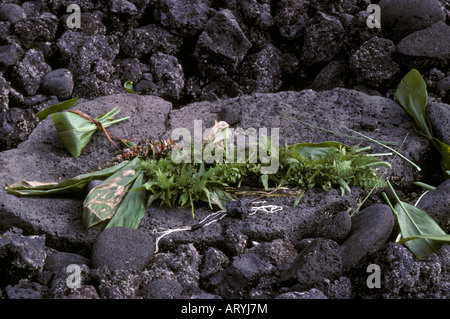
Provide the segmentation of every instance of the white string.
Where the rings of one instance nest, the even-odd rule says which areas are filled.
[[[227,215],[225,210],[221,210],[208,215],[196,225],[200,225],[199,229],[200,228],[206,227],[222,219]],[[155,250],[154,254],[156,254],[159,250],[158,244],[161,239],[166,236],[172,233],[182,231],[188,231],[192,230],[192,226],[184,226],[173,229],[169,229],[158,232],[157,228],[152,232],[155,234],[162,233],[155,239]],[[251,212],[247,215],[251,216],[255,214],[260,211],[262,211],[265,213],[271,214],[282,210],[283,208],[282,206],[272,205],[265,205],[263,206],[255,207],[251,207]],[[259,201],[254,204],[265,203],[265,201]],[[208,219],[212,219],[211,220],[205,223]],[[218,218],[214,218],[218,216]]]
[[[168,235],[175,232],[181,231],[185,231],[190,230],[191,227],[189,226],[183,226],[185,227],[181,227],[174,229],[170,229],[163,231],[161,235],[156,238],[155,243],[155,250],[154,254],[156,254],[159,250],[158,244],[161,239],[167,235]],[[155,229],[154,234],[158,233]]]

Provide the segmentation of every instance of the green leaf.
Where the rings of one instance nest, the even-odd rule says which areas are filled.
[[[287,147],[288,154],[292,154],[299,155],[307,159],[313,160],[319,158],[328,156],[334,153],[341,148],[351,149],[347,146],[345,144],[333,141],[326,141],[328,142],[314,143],[300,143],[291,145]]]
[[[438,140],[437,138],[433,137],[433,130],[426,112],[427,101],[428,97],[425,82],[418,71],[413,68],[401,81],[395,94],[395,99],[413,118],[415,131],[420,134],[430,139],[441,155],[441,167],[444,172],[450,169],[450,146]],[[446,174],[448,179],[450,175]]]
[[[124,199],[141,172],[141,160],[138,156],[122,168],[99,185],[92,189],[87,196],[83,204],[83,212],[82,219],[83,225],[87,228],[91,227],[103,221],[111,219],[117,212],[123,199]]]
[[[261,180],[263,184],[265,190],[267,191],[269,188],[268,182],[269,176],[267,174],[263,174],[262,176],[261,174]]]
[[[93,134],[98,131],[98,126],[78,114],[71,112],[59,112],[61,113],[52,114],[53,121],[61,141],[64,146],[75,159],[80,155],[82,150],[90,140]],[[112,120],[115,115],[121,111],[114,108],[112,110],[96,118],[103,126],[105,128],[129,118],[128,116],[117,120]]]
[[[407,242],[411,240],[418,239],[427,239],[432,240],[438,242],[446,243],[450,243],[450,235],[448,234],[444,234],[446,235],[438,235],[440,236],[434,235],[418,235],[411,237],[403,238],[397,242],[400,244],[402,244]]]
[[[416,132],[431,139],[433,138],[432,128],[426,113],[426,108],[428,96],[425,82],[418,71],[415,69],[410,70],[401,81],[395,94],[395,99],[413,118]]]
[[[54,105],[50,106],[43,110],[37,113],[36,112],[36,117],[41,121],[51,114],[64,111],[71,108],[74,105],[78,98],[73,98]]]
[[[221,208],[219,209],[226,210],[226,205],[229,201],[234,200],[236,198],[229,193],[220,189],[214,189],[209,191],[210,197],[213,204],[214,204]]]
[[[414,254],[419,260],[429,253],[437,253],[441,248],[443,244],[442,238],[447,238],[447,235],[433,219],[423,210],[415,206],[400,201],[392,186],[388,180],[388,185],[391,191],[398,202],[394,208],[384,192],[383,195],[397,218],[399,224],[401,236],[406,245]],[[434,240],[433,237],[439,237],[439,240]]]
[[[121,203],[115,214],[105,228],[105,229],[119,226],[133,228],[137,229],[139,225],[146,212],[145,197],[146,191],[141,189],[144,181],[144,173],[141,171],[135,181],[131,188],[127,193],[125,197]]]
[[[133,86],[133,82],[131,81],[127,81],[124,83],[124,87],[129,93],[136,94],[138,94],[134,91]]]
[[[396,204],[394,211],[397,217],[403,238],[407,238],[421,236],[425,236],[425,238],[419,238],[408,241],[405,243],[419,260],[428,253],[437,253],[442,246],[442,242],[431,239],[425,239],[429,236],[445,236],[446,234],[432,218],[423,210],[415,206],[402,202]]]
[[[44,183],[32,181],[23,181],[15,183],[11,185],[6,185],[7,192],[15,195],[32,196],[40,196],[62,194],[77,192],[85,188],[90,181],[95,180],[104,180],[120,170],[129,163],[126,161],[116,165],[93,173],[83,174],[59,183]]]

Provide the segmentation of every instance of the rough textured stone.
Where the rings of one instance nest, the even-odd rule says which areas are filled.
[[[75,79],[75,84],[73,92],[73,96],[77,96],[91,100],[99,97],[112,95],[121,93],[126,91],[120,86],[124,84],[117,80],[112,81],[114,82],[109,82],[100,78],[95,74],[90,74],[87,76],[82,76],[78,75],[78,78]]]
[[[42,270],[47,256],[44,245],[45,245],[45,236],[25,236],[11,232],[4,233],[4,235],[9,237],[0,237],[0,285],[4,287],[4,286],[17,283],[22,279],[30,278]]]
[[[110,0],[109,3],[111,12],[114,13],[123,14],[134,15],[138,14],[138,10],[136,6],[131,2],[124,0]]]
[[[309,20],[307,13],[307,1],[283,0],[278,2],[276,9],[276,13],[274,19],[279,31],[282,36],[286,38],[291,40],[300,37],[303,33],[306,26]]]
[[[202,280],[206,280],[213,275],[219,271],[220,271],[228,264],[229,260],[227,256],[221,251],[215,248],[211,247],[206,251],[204,258],[203,267],[202,271],[200,275],[201,275]]]
[[[102,299],[135,299],[141,282],[141,277],[139,271],[128,269],[122,269],[112,270],[105,268],[93,269],[89,272],[89,279],[94,281],[97,285],[98,296]]]
[[[342,263],[339,251],[339,245],[334,241],[327,239],[318,238],[311,241],[311,243],[301,250],[295,259],[288,268],[281,275],[281,280],[284,285],[290,286],[295,285],[296,290],[304,290],[313,288],[320,284],[324,278],[331,279],[339,278],[342,271]]]
[[[268,29],[273,26],[274,20],[271,14],[271,8],[269,3],[260,3],[256,0],[244,0],[242,1],[238,1],[238,8],[249,25],[253,25],[262,30]]]
[[[261,257],[264,261],[268,262],[275,266],[281,271],[290,265],[297,255],[297,251],[289,240],[281,239],[277,239],[271,242],[266,242],[260,243],[253,247],[247,250],[248,252],[252,252],[256,254]]]
[[[273,270],[273,266],[269,263],[263,261],[260,257],[253,253],[246,253],[239,256],[235,256],[230,266],[212,276],[207,285],[207,290],[212,289],[217,294],[227,298],[242,298],[253,284],[255,284],[262,275],[270,272]]]
[[[438,224],[446,233],[450,233],[450,217],[449,219],[450,211],[450,179],[447,179],[434,190],[427,193],[422,198],[417,206],[427,212]]]
[[[150,68],[154,77],[154,81],[158,87],[157,93],[161,96],[168,97],[176,100],[180,98],[184,91],[184,75],[183,70],[177,59],[173,56],[157,52],[150,59]]]
[[[394,216],[389,206],[382,204],[375,204],[362,210],[352,217],[352,228],[346,240],[340,245],[339,250],[342,256],[342,264],[344,271],[354,266],[365,256],[369,253],[373,253],[380,249],[390,236],[394,226]]]
[[[26,14],[23,8],[20,6],[16,4],[12,3],[5,3],[0,6],[0,21],[7,21],[11,23],[15,23],[26,18]]]
[[[392,60],[391,55],[395,50],[395,45],[391,40],[375,37],[362,44],[361,46],[354,54],[350,56],[349,63],[350,68],[356,73],[358,82],[362,84],[377,88],[380,87],[390,87],[393,81],[398,82],[398,76],[400,72],[400,66]]]
[[[43,77],[42,84],[42,88],[50,94],[55,95],[59,98],[63,100],[68,99],[72,95],[74,84],[72,74],[68,69],[58,69],[48,73]]]
[[[443,22],[439,22],[434,24],[425,30],[417,31],[404,38],[398,43],[396,51],[400,61],[405,65],[416,68],[437,67],[444,67],[449,64],[450,54],[450,42],[442,40],[450,38],[450,26]]]
[[[252,55],[248,55],[242,64],[239,74],[239,82],[242,89],[245,94],[253,92],[272,92],[278,90],[282,84],[281,79],[282,73],[280,65],[281,55],[281,51],[269,43],[259,52]]]
[[[138,295],[145,299],[179,299],[182,293],[183,289],[180,283],[174,280],[166,280],[160,279],[162,280],[157,280],[153,281],[138,291]]]
[[[8,82],[1,76],[0,77],[0,113],[6,111],[8,108],[9,110],[9,97],[10,87]]]
[[[26,51],[21,61],[16,64],[12,70],[14,82],[28,95],[33,95],[37,92],[40,87],[43,76],[49,72],[50,72],[51,68],[45,61],[43,56],[41,52],[34,49],[29,49],[31,50]]]
[[[176,54],[181,47],[183,40],[181,37],[173,35],[163,28],[159,26],[151,24],[146,26],[128,31],[120,38],[120,47],[123,52],[130,57],[139,58],[147,54],[152,54],[156,52],[160,52],[166,54]]]
[[[445,244],[437,254],[430,254],[418,261],[411,252],[405,246],[394,243],[389,243],[386,248],[378,252],[376,256],[367,262],[382,266],[381,270],[380,285],[380,289],[368,289],[366,282],[367,278],[366,263],[358,273],[353,274],[352,285],[354,288],[354,292],[363,298],[380,299],[449,299],[450,275],[449,267],[450,263],[450,246]]]
[[[171,105],[159,98],[126,93],[78,103],[74,107],[94,117],[118,106],[122,109],[119,116],[132,116],[128,120],[108,128],[112,133],[123,138],[146,137],[150,139],[169,138],[174,128],[186,128],[192,132],[195,120],[202,120],[204,129],[213,125],[214,119],[225,119],[238,128],[262,128],[270,126],[280,128],[280,136],[285,137],[288,144],[303,142],[317,142],[336,139],[335,135],[301,125],[283,116],[280,112],[328,129],[342,132],[341,124],[360,131],[360,119],[374,119],[374,123],[366,134],[377,140],[386,140],[401,143],[408,132],[409,136],[402,149],[405,156],[422,166],[421,159],[431,146],[428,140],[414,133],[412,121],[400,105],[386,98],[371,96],[352,90],[336,89],[326,92],[303,91],[245,96],[218,103],[202,102],[191,104],[179,110],[171,110]],[[267,198],[268,203],[282,206],[284,210],[271,214],[260,212],[243,221],[233,218],[227,218],[195,232],[176,232],[161,239],[159,245],[162,250],[175,248],[181,244],[192,243],[199,247],[215,245],[224,252],[228,243],[232,243],[234,252],[246,242],[269,242],[279,238],[289,239],[295,247],[298,241],[314,232],[327,216],[324,212],[331,214],[356,208],[366,193],[355,187],[351,193],[341,197],[338,190],[328,192],[318,189],[308,190],[297,207],[293,208],[293,198]],[[17,149],[0,153],[0,179],[9,184],[22,180],[48,182],[71,178],[101,166],[113,159],[115,150],[103,134],[95,134],[78,159],[71,158],[58,139],[52,122],[50,117],[40,123],[28,140]],[[45,233],[51,246],[63,251],[69,251],[69,245],[86,257],[95,238],[101,230],[101,226],[86,230],[82,228],[81,218],[83,198],[42,198],[16,197],[1,189],[0,194],[0,225],[6,229],[13,226],[21,227],[27,230],[35,229]],[[203,206],[196,208],[194,221],[190,208],[175,208],[150,206],[141,222],[140,229],[148,233],[156,229],[164,229],[194,224],[211,213],[209,207]],[[421,178],[420,174],[401,161],[396,161],[386,175],[396,187],[408,185]],[[339,138],[341,142],[355,146],[355,139]],[[236,241],[225,240],[223,234],[234,234]],[[373,152],[385,152],[384,148],[372,144]]]
[[[427,107],[426,111],[433,129],[434,136],[444,143],[450,146],[450,105],[448,104],[432,102]]]
[[[85,12],[81,9],[80,16],[80,29],[76,29],[73,31],[79,31],[83,32],[87,35],[106,35],[106,27],[99,18],[95,15],[89,12]],[[61,18],[62,25],[66,31],[70,29],[67,25],[67,20],[70,15],[68,14]]]
[[[141,231],[125,227],[113,227],[103,231],[97,238],[92,251],[92,268],[97,268],[106,267],[111,270],[125,269],[142,270],[150,261],[153,256],[154,250],[154,245],[153,238],[149,235]]]
[[[164,0],[162,1],[158,1],[154,13],[155,19],[158,23],[179,35],[191,37],[199,34],[203,29],[208,20],[216,13],[211,7],[211,0]]]
[[[142,282],[145,285],[156,280],[173,280],[179,282],[183,287],[183,292],[189,295],[192,292],[198,292],[200,274],[199,270],[201,259],[199,254],[194,245],[190,244],[180,245],[173,253],[167,253],[161,252],[155,255],[155,256],[147,267]]]
[[[14,286],[9,285],[5,289],[8,299],[41,299],[42,297],[42,288],[39,284],[32,282],[22,282]]]
[[[56,252],[51,254],[46,258],[45,263],[44,269],[49,271],[56,272],[72,264],[81,265],[85,265],[90,266],[90,260],[83,256],[77,254],[66,252]]]
[[[328,90],[332,89],[336,87],[346,87],[346,84],[348,81],[345,76],[348,72],[348,66],[347,62],[342,61],[338,60],[333,60],[323,68],[320,72],[315,78],[310,87],[311,89],[316,90]]]
[[[322,292],[315,288],[313,288],[309,290],[304,292],[296,292],[298,291],[283,293],[276,297],[276,299],[328,299],[326,295]]]
[[[211,73],[207,70],[211,68],[217,68],[224,71],[217,70],[213,72],[223,74],[233,69],[242,61],[251,45],[241,29],[233,14],[230,10],[226,9],[218,12],[208,22],[205,26],[204,30],[200,35],[194,53],[200,68],[204,68],[204,73]]]
[[[447,76],[439,81],[436,86],[436,89],[438,93],[443,99],[444,102],[448,104],[450,103],[450,76]]]
[[[31,110],[23,110],[15,107],[6,110],[5,112],[0,113],[0,150],[5,150],[10,149],[16,147],[21,143],[27,140],[28,137],[36,126],[38,121],[37,119]]]
[[[348,211],[341,211],[329,217],[312,235],[314,237],[326,238],[330,239],[339,243],[343,241],[347,236],[350,231],[352,225],[350,215]]]
[[[24,53],[24,51],[19,45],[15,44],[12,45],[0,46],[0,70],[6,71],[9,67],[13,66],[20,60]]]
[[[74,297],[79,296],[83,296],[87,297],[87,294],[93,295],[98,297],[97,293],[92,291],[88,282],[92,280],[91,275],[91,271],[88,266],[83,264],[84,265],[80,265],[79,273],[80,277],[80,287],[72,286],[67,285],[68,274],[73,274],[73,270],[66,267],[63,268],[58,271],[54,272],[50,284],[47,286],[49,287],[47,297],[53,299],[62,299]]]
[[[394,39],[399,40],[416,31],[422,30],[427,28],[433,24],[439,21],[445,22],[445,14],[442,9],[442,5],[436,0],[428,0],[424,1],[420,0],[381,0],[379,4],[382,15],[382,31],[388,33]]]
[[[229,77],[225,75],[219,78],[219,79],[204,86],[198,99],[198,100],[203,101],[214,101],[222,99],[231,98],[239,96],[243,93],[239,86],[234,80]]]
[[[124,83],[127,81],[130,81],[136,84],[141,77],[142,75],[142,70],[140,61],[136,58],[127,58],[122,60],[118,63],[118,67],[120,75],[121,82]]]
[[[59,21],[58,17],[48,12],[44,13],[37,17],[31,17],[24,19],[20,21],[15,24],[15,34],[17,34],[25,48],[32,48],[36,43],[41,42],[49,42],[54,41],[56,34]]]
[[[306,28],[304,45],[302,46],[301,57],[302,62],[308,65],[312,65],[316,63],[327,62],[331,61],[340,51],[342,47],[345,31],[340,21],[336,18],[323,13],[319,13]]]

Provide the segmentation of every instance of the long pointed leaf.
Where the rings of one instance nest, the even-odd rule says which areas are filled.
[[[71,108],[74,105],[78,98],[73,98],[54,105],[50,106],[43,110],[37,113],[36,112],[36,117],[41,121],[47,117],[47,116],[57,112],[61,112]]]
[[[10,185],[6,185],[7,192],[15,195],[32,196],[37,196],[61,194],[65,194],[79,191],[85,188],[90,181],[95,180],[105,180],[128,164],[128,160],[124,162],[102,170],[91,173],[79,175],[73,178],[57,183],[44,183],[32,181],[21,181]]]
[[[403,238],[397,242],[400,244],[402,244],[407,242],[411,240],[418,239],[427,239],[439,242],[450,244],[450,235],[448,234],[444,234],[446,235],[439,235],[441,236],[433,235],[418,235],[411,237]]]

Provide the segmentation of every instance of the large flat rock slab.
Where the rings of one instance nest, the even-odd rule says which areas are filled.
[[[355,146],[359,141],[338,136],[303,125],[283,116],[280,112],[331,130],[347,133],[341,126],[346,126],[376,139],[397,142],[399,146],[408,133],[408,138],[402,147],[402,153],[420,165],[430,145],[428,140],[414,133],[412,121],[403,109],[392,100],[345,89],[335,89],[330,91],[318,92],[309,90],[298,92],[285,92],[274,94],[256,94],[223,101],[194,103],[177,110],[173,109],[171,104],[157,97],[128,94],[118,94],[78,103],[73,107],[92,116],[97,116],[115,107],[122,109],[118,116],[132,116],[129,120],[111,126],[109,131],[123,138],[142,138],[157,139],[170,137],[175,128],[193,129],[195,120],[202,120],[204,129],[210,127],[215,119],[227,121],[232,127],[249,128],[267,128],[270,135],[270,128],[279,128],[281,137],[289,143],[312,142],[334,140]],[[327,193],[321,190],[309,190],[296,208],[292,208],[294,198],[270,199],[269,203],[282,206],[283,210],[273,214],[258,213],[242,221],[229,218],[226,222],[216,223],[195,232],[178,232],[165,237],[160,242],[162,248],[168,248],[184,243],[192,243],[205,247],[214,243],[224,243],[224,237],[236,235],[235,240],[269,241],[278,238],[288,238],[294,242],[312,233],[327,216],[356,207],[365,195],[360,189],[352,189],[352,193],[341,197],[336,189]],[[16,148],[0,153],[0,182],[10,184],[23,180],[45,182],[56,182],[91,171],[111,160],[116,150],[101,133],[96,133],[78,158],[74,158],[62,147],[50,117],[40,123],[27,140]],[[82,227],[81,218],[84,195],[55,198],[31,197],[19,197],[9,194],[3,187],[0,191],[0,230],[4,231],[11,227],[18,227],[29,233],[46,235],[48,245],[62,251],[72,251],[89,256],[94,241],[105,225],[99,225],[88,230]],[[194,224],[212,212],[208,206],[197,207],[194,221],[190,209],[169,208],[151,205],[139,228],[143,231],[150,233],[157,228],[172,228]],[[387,175],[395,185],[407,185],[421,178],[421,173],[398,158]],[[387,151],[375,145],[364,142],[360,146],[372,145],[375,152]]]
[[[374,153],[385,153],[390,151],[374,143],[340,136],[300,123],[292,118],[329,130],[357,137],[360,136],[344,128],[344,126],[376,140],[394,142],[398,144],[390,147],[398,150],[406,136],[406,140],[399,152],[420,166],[431,143],[427,139],[414,132],[412,119],[400,105],[390,99],[378,96],[369,96],[359,91],[337,88],[332,90],[320,92],[309,90],[297,92],[286,92],[249,95],[214,103],[207,102],[193,103],[179,110],[172,110],[170,117],[170,127],[175,128],[184,127],[190,130],[193,137],[194,120],[202,120],[204,128],[209,127],[214,124],[214,119],[223,120],[237,127],[247,130],[249,128],[266,128],[269,135],[272,128],[279,128],[280,144],[284,145],[284,140],[289,144],[305,142],[316,143],[326,141],[337,141],[350,145],[371,146]],[[386,175],[391,181],[400,186],[404,187],[421,178],[423,173],[418,171],[412,166],[398,156],[392,167]],[[420,167],[425,170],[429,164]],[[385,157],[389,162],[393,157]]]
[[[116,150],[102,133],[95,133],[78,158],[73,158],[64,148],[59,140],[51,115],[37,126],[27,141],[21,144],[17,148],[0,153],[0,179],[3,185],[23,180],[45,182],[58,182],[94,170],[112,160]],[[83,198],[82,194],[77,198],[19,197],[9,194],[3,187],[0,191],[0,224],[2,228],[19,227],[30,233],[43,233],[47,235],[48,245],[58,247],[62,250],[74,249],[87,254],[86,248],[91,245],[102,228],[95,228],[86,231],[82,226],[81,221]],[[157,97],[128,94],[119,94],[77,104],[72,109],[81,111],[92,117],[96,117],[116,107],[122,111],[116,117],[132,116],[128,120],[111,126],[108,130],[112,133],[123,138],[138,137],[145,133],[148,138],[159,138],[165,131],[171,104]]]

